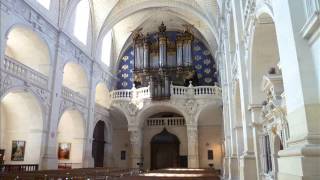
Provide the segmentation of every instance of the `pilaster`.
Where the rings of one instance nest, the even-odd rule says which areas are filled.
[[[198,129],[196,125],[192,124],[187,124],[187,128],[188,144],[188,168],[199,168],[199,162],[198,145]]]
[[[48,135],[46,141],[46,146],[44,154],[42,158],[41,164],[41,168],[44,169],[57,169],[58,165],[57,150],[57,131],[60,114],[58,113],[60,112],[61,94],[63,74],[63,61],[64,59],[61,48],[59,45],[60,40],[61,36],[60,35],[58,41],[57,39],[57,44],[56,55],[52,69],[53,68],[54,70],[52,76],[52,81],[51,79],[52,85],[49,86],[52,87],[51,98],[51,107],[49,111]]]
[[[262,106],[260,105],[250,105],[249,108],[250,112],[251,110],[252,123],[251,125],[253,130],[254,148],[255,155],[256,161],[257,176],[257,180],[263,179],[262,178],[261,176],[263,172],[262,171],[261,163],[262,161],[261,156],[262,152],[259,140],[260,140],[260,136],[262,129],[262,125],[259,123],[260,121],[261,110]]]
[[[129,126],[130,137],[131,153],[131,168],[139,168],[142,166],[143,160],[142,150],[143,142],[143,133],[141,128],[137,126]]]
[[[320,173],[319,168],[320,160],[320,137],[319,133],[320,129],[319,118],[320,107],[319,98],[319,88],[317,72],[315,66],[315,57],[312,56],[310,45],[307,40],[303,38],[302,34],[300,33],[303,26],[306,22],[304,8],[304,1],[296,1],[285,0],[281,1],[272,1],[278,42],[281,67],[284,85],[287,113],[287,118],[289,125],[290,133],[290,137],[287,148],[279,152],[278,164],[279,170],[278,179],[302,180],[307,179],[320,179]]]

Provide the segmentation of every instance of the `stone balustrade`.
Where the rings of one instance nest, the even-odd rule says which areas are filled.
[[[67,87],[63,86],[62,89],[62,97],[69,100],[85,106],[87,101],[86,97],[82,95],[78,92],[76,92],[71,89]]]
[[[4,71],[11,74],[12,75],[24,80],[24,81],[29,82],[33,84],[41,87],[45,89],[49,88],[48,87],[48,77],[19,62],[7,56],[5,56],[3,63],[3,67],[2,67]]]
[[[171,98],[189,98],[192,96],[195,98],[220,98],[222,94],[221,89],[220,87],[216,86],[190,86],[192,87],[176,86],[171,84],[170,86],[170,90]],[[115,90],[111,92],[111,96],[112,100],[124,100],[128,101],[132,99],[146,99],[150,98],[150,86],[136,89],[135,88],[131,89]]]
[[[194,96],[195,98],[210,97],[221,97],[222,92],[220,87],[216,86],[193,86],[189,87],[177,86],[171,85],[171,97],[174,98],[178,97],[179,98],[187,98],[191,96]]]
[[[146,98],[150,98],[150,86],[146,87],[144,87],[136,89],[132,92],[134,92],[134,96],[132,97],[137,98],[143,98],[141,99]]]
[[[148,118],[146,122],[145,121],[146,125],[146,126],[150,127],[169,126],[185,126],[185,119],[182,117],[163,117],[161,118]]]
[[[132,95],[132,90],[126,89],[122,90],[115,90],[111,92],[111,96],[112,100],[131,100],[133,96]]]

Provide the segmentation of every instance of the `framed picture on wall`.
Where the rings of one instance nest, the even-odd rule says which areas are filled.
[[[58,148],[58,159],[61,160],[69,160],[70,158],[71,143],[59,143]]]
[[[17,140],[13,140],[12,143],[11,160],[14,161],[24,161],[25,148],[26,142],[26,141]]]

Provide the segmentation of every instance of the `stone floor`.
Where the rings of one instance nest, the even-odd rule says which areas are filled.
[[[206,169],[162,169],[164,170],[159,170],[153,171],[137,176],[124,177],[123,180],[152,180],[157,179],[157,180],[161,179],[170,180],[220,180],[218,171]]]

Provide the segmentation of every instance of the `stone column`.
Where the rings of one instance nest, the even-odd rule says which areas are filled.
[[[191,124],[193,125],[188,124],[190,125],[187,125],[187,129],[188,145],[188,168],[199,168],[199,162],[198,145],[198,129],[197,125]]]
[[[240,92],[241,106],[241,117],[242,121],[244,149],[243,153],[240,158],[240,179],[245,180],[257,180],[256,168],[256,164],[255,160],[254,151],[252,129],[250,126],[251,122],[251,118],[250,114],[248,110],[249,100],[249,86],[247,76],[247,68],[246,61],[247,57],[246,44],[245,39],[243,38],[245,34],[244,29],[244,20],[242,14],[243,14],[242,9],[242,1],[234,0],[232,2],[233,18],[237,23],[234,24],[235,36],[236,43],[238,46],[237,51],[238,49],[238,55],[236,60],[238,61],[239,81]]]
[[[138,162],[139,164],[143,163],[142,147],[143,145],[143,133],[141,128],[137,126],[133,126],[129,127],[130,136],[131,154],[130,152],[131,158],[131,168],[139,168]]]
[[[249,108],[250,112],[251,110],[252,122],[253,135],[254,143],[254,149],[256,161],[257,175],[257,180],[263,179],[262,178],[262,173],[263,175],[261,164],[261,155],[262,153],[260,143],[260,136],[262,130],[262,126],[260,123],[260,118],[262,105],[250,105]]]
[[[60,107],[61,105],[61,94],[63,75],[63,71],[64,65],[63,63],[65,58],[63,55],[63,47],[59,43],[60,39],[63,38],[60,33],[57,42],[58,45],[56,49],[55,59],[53,65],[52,64],[53,72],[52,79],[48,82],[52,82],[49,88],[52,89],[51,94],[51,100],[49,108],[47,112],[48,114],[48,125],[47,127],[48,131],[47,135],[43,141],[46,145],[45,149],[43,153],[42,160],[40,165],[40,169],[58,169],[57,144],[57,131],[59,119],[61,111]]]
[[[86,137],[84,140],[85,147],[84,150],[83,167],[87,167],[86,168],[90,167],[94,167],[94,159],[92,156],[92,145],[93,137],[94,123],[93,125],[95,118],[94,120],[95,108],[95,98],[96,82],[98,81],[98,77],[99,73],[94,73],[100,71],[98,65],[94,64],[92,66],[92,73],[90,81],[90,87],[88,99],[88,107],[89,105],[88,112],[88,117],[86,123]]]
[[[292,179],[297,180],[312,179],[320,179],[319,162],[320,164],[320,134],[319,112],[320,107],[319,98],[319,70],[315,67],[318,63],[317,54],[319,53],[315,44],[319,44],[319,37],[314,32],[314,38],[309,39],[302,36],[304,29],[313,29],[317,32],[315,23],[311,23],[306,26],[306,18],[304,6],[305,1],[281,0],[283,1],[272,1],[276,31],[278,43],[280,60],[286,100],[287,118],[290,130],[290,138],[287,143],[288,147],[278,153],[279,157],[278,159],[279,169],[278,179]],[[315,13],[311,22],[319,21],[319,9]],[[315,0],[310,2],[315,3],[319,1]]]

